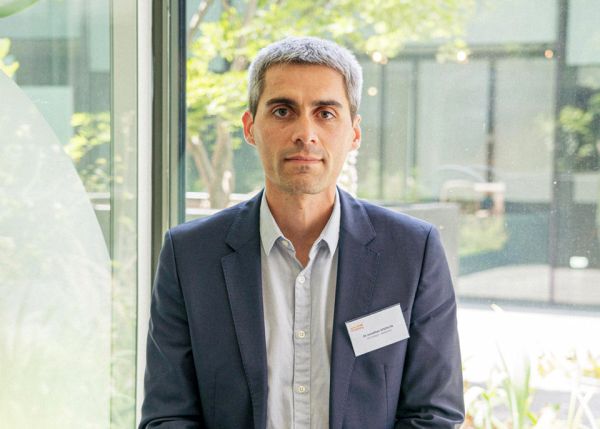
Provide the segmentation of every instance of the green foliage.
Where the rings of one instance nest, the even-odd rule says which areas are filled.
[[[0,18],[4,18],[17,13],[35,4],[39,0],[0,0]]]
[[[533,398],[533,390],[531,386],[531,365],[528,358],[523,358],[522,366],[515,369],[509,367],[504,354],[500,351],[500,355],[504,376],[502,381],[512,419],[512,429],[522,429],[529,427],[529,423],[536,424],[537,418],[530,408]]]
[[[10,39],[6,38],[0,38],[0,71],[4,72],[7,76],[12,77],[19,67],[19,63],[16,61],[12,61],[7,63],[5,60],[9,55],[10,47],[11,43]]]
[[[460,242],[459,254],[461,257],[481,253],[501,250],[505,245],[508,239],[508,235],[506,229],[504,216],[497,216],[481,217],[471,214],[463,213],[460,218],[461,223],[460,228]]]
[[[584,171],[597,170],[600,166],[600,91],[588,98],[587,105],[583,108],[569,105],[562,108],[559,117],[559,123],[563,132],[566,136],[566,141],[564,159],[560,160],[563,168],[570,169],[577,171]]]
[[[600,380],[600,355],[595,355],[589,351],[587,358],[587,364],[583,368],[583,374],[588,377],[593,378]]]
[[[488,380],[485,387],[475,386],[467,386],[465,390],[465,407],[467,413],[463,429],[469,429],[473,428],[482,429],[491,429],[496,428],[502,425],[498,418],[494,416],[494,408],[500,404],[502,400],[501,392],[497,383],[493,380]]]
[[[111,133],[109,112],[87,113],[76,113],[72,116],[71,123],[74,131],[74,135],[65,147],[66,152],[71,158],[88,192],[108,192],[110,181],[110,167],[109,162]]]
[[[581,109],[571,106],[565,106],[560,113],[560,122],[564,131],[568,133],[576,133],[585,135],[589,133],[589,127],[593,119],[593,115],[592,112],[587,112]]]

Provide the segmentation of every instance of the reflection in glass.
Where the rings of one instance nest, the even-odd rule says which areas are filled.
[[[0,92],[12,102],[0,104],[0,133],[2,140],[0,147],[0,204],[3,208],[0,218],[0,270],[1,276],[0,327],[2,331],[0,349],[1,384],[0,414],[6,427],[83,427],[102,427],[108,419],[110,393],[110,347],[111,267],[106,245],[91,204],[71,161],[52,130],[34,105],[6,75],[0,73]]]
[[[115,53],[127,48],[127,57],[135,59],[135,1],[123,2],[112,12],[108,1],[81,2],[76,0],[5,1],[0,8],[0,211],[0,421],[2,426],[18,428],[132,428],[135,422],[135,359],[137,246],[136,177],[136,69],[126,61],[114,61]],[[120,33],[122,27],[132,29],[134,37]],[[110,91],[123,86],[127,87],[116,96]]]

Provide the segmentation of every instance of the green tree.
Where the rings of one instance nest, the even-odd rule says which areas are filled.
[[[398,54],[407,42],[442,39],[458,42],[466,21],[474,7],[474,0],[423,0],[415,1],[381,0],[369,2],[358,0],[317,0],[309,2],[301,0],[243,0],[236,8],[227,0],[214,5],[212,0],[202,0],[191,20],[187,37],[189,46],[187,92],[188,125],[186,147],[201,180],[210,193],[211,207],[218,208],[226,206],[233,188],[233,151],[241,144],[240,131],[240,118],[246,106],[247,70],[250,61],[261,48],[274,41],[289,35],[307,35],[330,38],[360,54],[365,54],[382,63]],[[220,16],[215,20],[206,19],[209,9],[220,6]]]
[[[110,112],[99,112],[93,113],[79,112],[72,115],[71,122],[74,133],[69,142],[65,147],[66,152],[72,160],[85,187],[87,192],[110,192],[111,171],[109,163],[111,138],[110,117]],[[118,173],[122,174],[123,165],[119,162]]]
[[[590,94],[587,100],[585,108],[569,105],[562,108],[560,112],[559,121],[561,127],[566,137],[566,141],[564,159],[560,159],[564,168],[576,171],[593,171],[598,169],[600,162],[600,90]]]

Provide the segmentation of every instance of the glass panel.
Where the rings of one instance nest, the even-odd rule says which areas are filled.
[[[466,39],[470,44],[490,44],[497,45],[519,43],[546,43],[555,41],[557,35],[556,26],[557,18],[558,2],[549,0],[531,0],[524,2],[520,0],[505,0],[498,2],[486,1],[477,1],[476,15],[468,21]]]
[[[14,1],[0,3],[0,207],[0,380],[0,419],[5,427],[82,428],[133,427],[135,411],[135,314],[137,248],[136,199],[136,133],[135,2],[123,2],[118,12],[110,13],[110,1],[83,2],[71,0]],[[114,66],[116,58],[132,57],[133,66],[125,60]],[[130,28],[127,43],[121,28]],[[124,89],[114,96],[110,88]]]
[[[570,70],[568,84],[569,96],[559,112],[559,124],[565,145],[558,158],[559,184],[556,197],[559,201],[556,260],[551,291],[552,299],[558,302],[569,302],[584,305],[600,305],[600,128],[600,80],[598,74],[600,66],[582,68],[574,68]],[[595,63],[600,64],[600,51]]]
[[[360,192],[367,197],[373,199],[379,198],[381,193],[381,178],[380,174],[382,157],[381,144],[382,135],[379,122],[383,109],[381,104],[382,94],[379,90],[381,88],[382,66],[367,60],[361,64],[365,72],[364,77],[364,83],[363,98],[361,104],[361,110],[363,118],[361,124],[364,141],[374,142],[373,144],[363,145],[359,151],[358,163],[359,178],[358,183]]]
[[[460,293],[466,297],[512,299],[546,301],[550,300],[548,256],[549,211],[552,191],[554,98],[555,92],[554,63],[546,58],[532,58],[524,59],[503,59],[495,62],[493,132],[493,156],[489,165],[489,178],[485,173],[477,180],[470,183],[471,188],[487,186],[490,190],[490,194],[480,193],[472,198],[490,198],[497,206],[491,210],[465,213],[463,217],[462,236]]]
[[[421,199],[433,200],[462,192],[460,180],[469,180],[469,176],[481,176],[481,168],[485,163],[485,127],[481,125],[486,122],[487,91],[489,75],[487,63],[480,61],[473,61],[466,64],[439,64],[428,60],[420,63],[419,75],[417,153],[416,175],[421,185]],[[457,100],[470,100],[457,106]]]
[[[592,0],[570,0],[569,13],[569,21],[567,39],[567,63],[570,65],[580,65],[597,64],[600,57],[600,29],[597,24],[600,20],[600,7],[596,1]]]

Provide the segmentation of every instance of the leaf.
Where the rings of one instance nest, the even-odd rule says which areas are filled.
[[[0,62],[0,70],[4,72],[7,76],[12,77],[18,68],[19,67],[19,63],[15,62],[8,65],[6,65]]]
[[[1,38],[0,41],[0,60],[7,56],[10,49],[11,42],[10,39],[6,38]]]
[[[593,119],[593,114],[576,107],[567,105],[561,111],[559,117],[559,121],[564,131],[568,133],[573,133],[586,134]]]
[[[39,0],[0,0],[0,18],[4,18],[17,13],[35,4]]]

